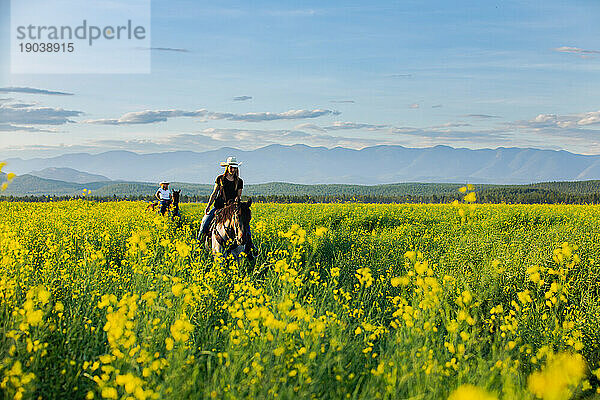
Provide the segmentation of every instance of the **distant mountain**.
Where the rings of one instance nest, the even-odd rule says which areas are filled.
[[[104,176],[80,171],[72,168],[62,167],[49,167],[42,170],[29,172],[29,174],[37,177],[76,183],[84,183],[106,181],[110,181],[110,179]]]
[[[163,179],[174,181],[213,184],[216,175],[222,171],[218,163],[231,154],[243,161],[241,174],[246,183],[260,183],[278,181],[306,184],[356,184],[369,185],[405,182],[423,182],[440,183],[461,182],[499,184],[526,184],[536,182],[600,179],[600,156],[586,156],[563,151],[543,150],[527,148],[505,148],[474,150],[444,146],[425,148],[408,148],[400,146],[377,146],[356,150],[339,147],[330,149],[322,147],[270,145],[256,150],[246,151],[229,148],[203,152],[183,151],[146,154],[141,154],[125,151],[112,151],[93,155],[85,153],[69,154],[51,158],[38,158],[26,160],[15,158],[7,160],[11,170],[19,174],[47,168],[71,168],[91,174],[100,174],[113,180],[157,182]]]
[[[99,182],[82,184],[42,178],[27,174],[17,176],[10,182],[6,190],[0,195],[11,195],[15,196],[34,195],[74,195],[81,194],[84,188],[92,190],[105,186],[108,182]]]

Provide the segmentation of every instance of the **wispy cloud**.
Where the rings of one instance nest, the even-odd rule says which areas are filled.
[[[211,120],[224,120],[254,122],[260,122],[278,120],[289,120],[315,118],[327,115],[338,115],[339,111],[321,109],[309,110],[291,110],[279,113],[269,112],[246,113],[242,114],[230,113],[213,112],[202,109],[194,111],[174,110],[147,110],[143,111],[126,113],[117,119],[102,119],[88,120],[83,122],[95,124],[118,125],[147,124],[166,121],[170,118],[183,117],[202,117]]]
[[[183,117],[202,117],[206,115],[207,111],[203,110],[193,111],[171,110],[144,110],[146,111],[132,112],[124,114],[117,119],[105,119],[85,120],[84,123],[114,125],[122,125],[147,124],[167,121],[168,118]]]
[[[83,114],[81,111],[67,110],[61,108],[45,107],[38,106],[34,104],[16,103],[4,103],[0,105],[0,120],[6,123],[18,125],[59,125],[74,122],[69,118],[79,116]]]
[[[424,129],[445,129],[461,127],[465,127],[472,126],[472,125],[468,123],[456,122],[450,122],[439,125],[431,126]]]
[[[326,132],[326,129],[315,124],[309,123],[304,123],[302,124],[297,125],[293,128],[296,130],[301,130],[305,129],[322,132]]]
[[[254,97],[250,96],[247,96],[245,95],[243,96],[237,96],[232,99],[235,101],[243,101],[250,100]]]
[[[412,74],[406,73],[402,74],[400,73],[396,74],[391,74],[387,75],[387,77],[394,78],[405,78],[412,77]]]
[[[182,48],[162,47],[151,47],[147,49],[150,50],[155,51],[174,52],[181,52],[186,53],[190,51],[187,49]]]
[[[74,94],[65,92],[48,90],[44,89],[40,89],[28,87],[0,87],[0,93],[18,93],[33,94],[56,95],[65,95],[69,96]]]
[[[348,122],[336,121],[332,125],[323,127],[323,129],[328,130],[353,130],[358,129],[373,130],[377,130],[384,129],[389,127],[389,125],[378,125],[374,124],[362,123]]]
[[[333,103],[337,103],[341,104],[346,103],[355,103],[355,101],[353,100],[332,100],[329,102]]]
[[[296,129],[304,129],[322,132],[341,130],[370,130],[368,131],[381,130],[386,129],[392,126],[385,124],[377,124],[361,123],[351,122],[335,121],[332,125],[326,126],[319,126],[315,124],[309,123],[300,124],[293,127]]]
[[[421,106],[417,103],[412,103],[414,104],[409,105],[409,108],[414,109],[416,109],[420,107]]]
[[[440,108],[444,106],[442,104],[438,104],[436,105],[432,105],[431,108]]]
[[[460,117],[470,118],[487,119],[497,118],[501,118],[500,116],[484,114],[466,114],[464,115],[460,115]]]
[[[55,132],[47,129],[43,129],[29,126],[24,126],[16,125],[5,123],[0,123],[0,132]]]
[[[552,50],[559,52],[577,54],[582,54],[586,55],[593,54],[600,54],[600,50],[594,50],[584,49],[576,47],[563,46],[561,47],[555,48]]]

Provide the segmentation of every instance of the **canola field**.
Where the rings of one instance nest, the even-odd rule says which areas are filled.
[[[174,222],[146,211],[144,202],[97,203],[77,200],[53,203],[0,203],[0,391],[4,399],[280,399],[302,398],[335,399],[591,399],[598,395],[600,350],[600,206],[577,206],[449,204],[445,205],[253,204],[251,225],[255,243],[261,252],[255,265],[216,260],[194,240],[205,205],[182,205],[182,220]]]

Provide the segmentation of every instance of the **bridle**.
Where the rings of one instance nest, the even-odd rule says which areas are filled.
[[[244,225],[240,219],[241,211],[239,203],[235,203],[235,210],[231,217],[227,220],[231,223],[226,225],[227,221],[217,222],[218,218],[215,217],[212,223],[212,232],[220,246],[227,248],[229,243],[229,250],[237,246],[244,244]],[[224,236],[219,231],[219,226],[223,228]]]

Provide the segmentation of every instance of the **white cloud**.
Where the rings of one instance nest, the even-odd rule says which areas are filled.
[[[22,125],[59,125],[74,122],[69,118],[79,116],[84,112],[72,110],[66,110],[61,108],[43,107],[34,104],[18,103],[2,103],[0,106],[0,121],[11,124]]]
[[[260,122],[278,120],[288,120],[314,118],[327,115],[339,115],[338,111],[327,110],[323,109],[307,110],[291,110],[279,113],[269,112],[247,113],[242,114],[213,112],[202,109],[195,111],[173,110],[149,110],[127,113],[116,119],[104,119],[88,120],[83,122],[95,124],[120,125],[141,124],[147,124],[167,121],[168,118],[183,117],[202,117],[212,120],[224,120],[254,122]]]
[[[0,87],[0,93],[20,93],[33,94],[56,95],[69,95],[67,96],[74,95],[71,93],[41,89],[26,87]]]

